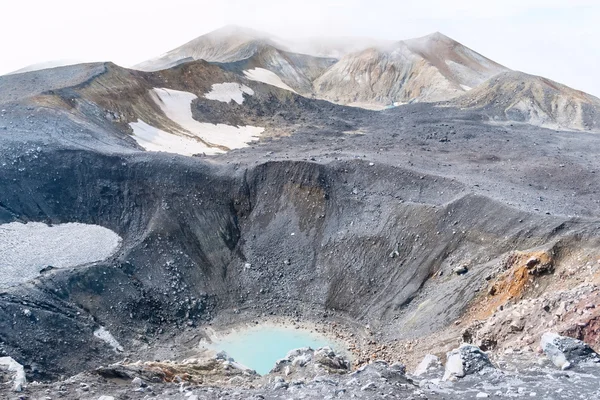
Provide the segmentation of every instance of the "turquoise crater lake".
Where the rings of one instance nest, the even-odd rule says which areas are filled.
[[[269,326],[258,326],[239,330],[215,339],[207,347],[216,351],[224,351],[237,362],[242,364],[262,375],[267,374],[275,365],[276,361],[285,357],[290,350],[305,347],[317,348],[328,346],[341,354],[345,353],[344,346],[326,337],[306,330],[285,327]]]

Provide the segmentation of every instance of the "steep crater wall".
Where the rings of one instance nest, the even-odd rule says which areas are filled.
[[[254,166],[210,164],[194,158],[144,153],[120,156],[78,151],[44,152],[22,171],[19,165],[9,166],[0,178],[0,223],[23,221],[91,223],[107,227],[124,238],[119,253],[109,260],[71,270],[49,271],[36,280],[0,293],[0,320],[10,322],[0,325],[0,350],[26,366],[28,374],[37,379],[51,379],[124,357],[92,333],[103,326],[121,343],[127,355],[136,356],[144,346],[168,343],[182,331],[204,324],[231,310],[253,317],[275,315],[319,321],[326,315],[346,320],[349,328],[367,325],[396,339],[435,332],[460,315],[490,272],[490,262],[509,251],[537,246],[567,237],[577,245],[597,241],[598,223],[523,213],[483,197],[469,195],[460,184],[443,178],[423,175],[395,167],[357,160],[327,164],[294,161],[265,163]],[[468,263],[470,272],[462,278],[451,273],[453,266]]]

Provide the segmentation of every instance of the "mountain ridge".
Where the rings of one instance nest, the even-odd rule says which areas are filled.
[[[356,39],[338,38],[325,39],[318,43],[313,39],[291,41],[283,40],[269,34],[237,26],[228,26],[198,37],[159,57],[139,64],[134,68],[150,71],[171,67],[187,60],[203,59],[208,62],[233,63],[253,59],[255,67],[263,68],[276,74],[288,85],[299,93],[347,105],[363,105],[367,108],[382,108],[393,104],[420,101],[441,101],[456,97],[495,74],[508,69],[438,32],[420,38],[398,41],[361,38]],[[317,65],[319,59],[338,60],[327,68],[322,68],[310,76],[303,76],[302,68],[291,63],[287,54],[295,54],[299,58]],[[346,73],[350,73],[354,84],[337,90],[339,86],[347,81]],[[369,82],[381,78],[382,82],[374,89]],[[262,64],[256,60],[268,53],[272,56],[268,60],[263,57]],[[335,55],[335,57],[321,57],[324,55]],[[390,67],[390,71],[381,70]]]

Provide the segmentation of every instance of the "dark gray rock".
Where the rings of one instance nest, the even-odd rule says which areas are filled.
[[[542,336],[540,345],[544,353],[552,362],[556,366],[564,370],[578,365],[600,363],[600,356],[588,345],[584,342],[573,338],[562,336],[551,332],[547,332]]]
[[[443,380],[454,380],[458,378],[462,378],[468,375],[474,374],[488,368],[495,368],[487,355],[476,346],[464,344],[458,348],[453,350],[447,354],[447,358]]]

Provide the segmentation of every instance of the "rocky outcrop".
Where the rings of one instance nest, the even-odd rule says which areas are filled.
[[[497,278],[491,279],[486,293],[479,298],[468,312],[469,318],[475,319],[463,332],[463,340],[484,350],[500,352],[518,350],[533,352],[537,346],[538,339],[549,330],[584,341],[594,348],[599,346],[597,321],[600,320],[600,310],[596,305],[600,300],[600,285],[591,282],[579,283],[600,273],[600,263],[595,262],[581,263],[575,261],[571,267],[559,269],[554,278],[550,275],[537,277],[528,270],[525,264],[518,263],[506,271],[499,274]],[[542,293],[535,287],[546,287]],[[522,260],[530,259],[524,256]],[[522,255],[531,254],[527,252]]]

